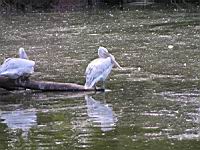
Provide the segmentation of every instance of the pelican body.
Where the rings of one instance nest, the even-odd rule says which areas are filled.
[[[5,76],[12,79],[16,79],[20,77],[29,77],[34,71],[35,62],[31,60],[28,60],[28,58],[23,48],[20,48],[19,51],[19,58],[10,58],[6,59],[2,65],[0,67],[0,76]]]
[[[97,82],[102,81],[103,81],[103,89],[104,87],[104,83],[106,79],[107,78],[111,71],[114,66],[121,68],[120,66],[115,60],[114,56],[109,53],[107,49],[103,47],[99,47],[98,52],[99,58],[96,59],[91,62],[90,63],[87,67],[85,73],[86,78],[85,87],[86,89],[91,88],[95,86]]]

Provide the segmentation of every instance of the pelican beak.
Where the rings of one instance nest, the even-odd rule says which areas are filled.
[[[123,69],[118,63],[115,59],[113,55],[111,54],[108,55],[111,57],[115,67],[118,67],[119,69]]]
[[[124,69],[117,63],[114,59],[114,66],[119,68],[120,69]]]

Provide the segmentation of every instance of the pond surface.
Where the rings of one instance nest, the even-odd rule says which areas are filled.
[[[40,92],[27,90],[0,94],[0,149],[59,149],[124,150],[158,150],[180,150],[184,149],[195,150],[200,148],[200,92],[199,88],[200,68],[200,11],[176,10],[160,10],[143,9],[137,10],[122,11],[118,10],[97,10],[85,12],[49,13],[36,13],[13,15],[0,15],[0,62],[9,57],[17,57],[18,49],[23,46],[30,58],[36,62],[35,74],[31,78],[35,79],[62,82],[72,82],[84,85],[84,74],[87,64],[97,56],[97,50],[99,46],[105,46],[115,57],[124,70],[114,68],[105,86],[110,91],[103,93],[94,93]]]

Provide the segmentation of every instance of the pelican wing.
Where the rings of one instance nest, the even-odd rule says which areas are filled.
[[[9,77],[13,79],[15,79],[21,76],[26,76],[32,74],[34,71],[34,67],[35,63],[34,61],[18,58],[8,58],[10,59],[6,59],[2,65],[0,67],[0,75]]]
[[[107,58],[99,58],[94,60],[90,63],[86,69],[85,76],[86,74],[86,81],[85,86],[89,88],[90,88],[97,82],[101,80],[105,80],[110,72],[112,68],[113,65],[110,58],[109,57]]]

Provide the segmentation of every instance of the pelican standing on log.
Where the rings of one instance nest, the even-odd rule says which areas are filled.
[[[102,81],[103,83],[103,87],[105,90],[105,81],[111,71],[114,66],[119,68],[122,69],[118,63],[116,61],[113,55],[110,54],[107,49],[103,47],[99,47],[98,52],[98,56],[100,57],[96,59],[91,62],[90,63],[87,67],[85,73],[86,78],[85,87],[87,89],[91,88],[95,86],[96,89],[96,84],[98,81]]]
[[[0,76],[4,76],[13,79],[17,79],[21,77],[29,77],[34,71],[35,62],[31,60],[28,60],[28,57],[24,49],[22,48],[20,48],[19,51],[19,58],[9,58],[4,61],[4,62],[0,67]]]

